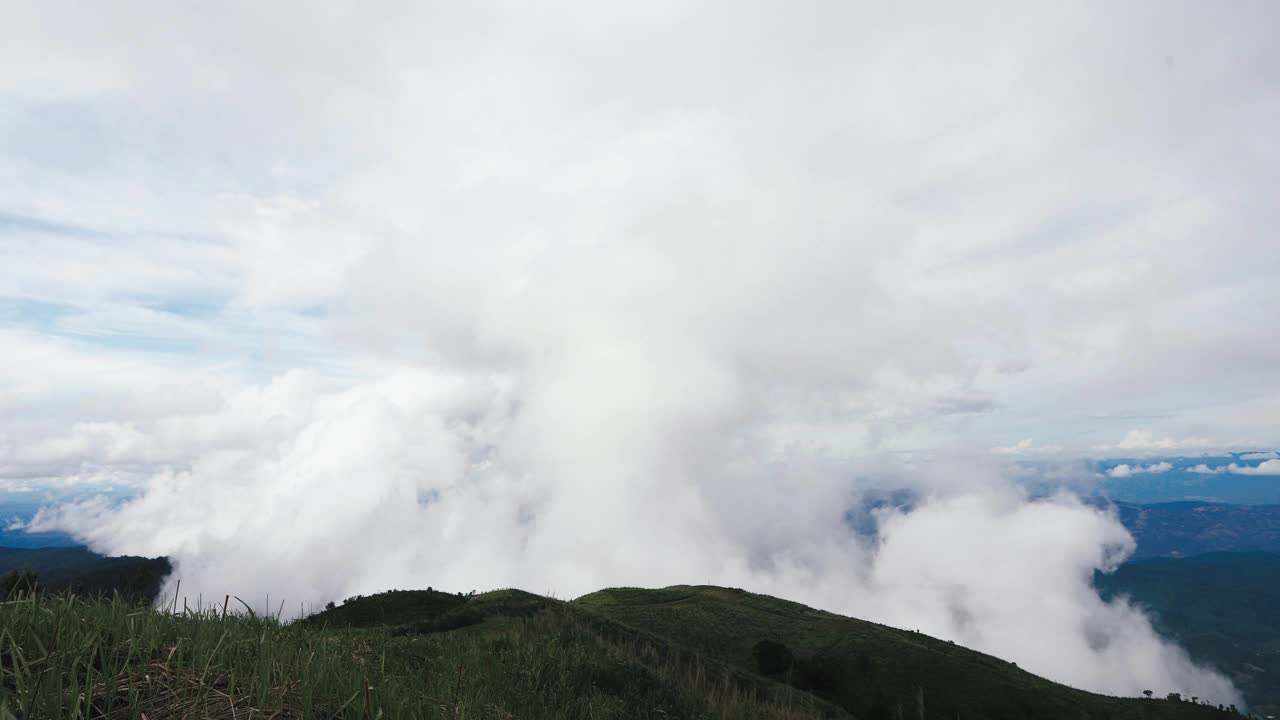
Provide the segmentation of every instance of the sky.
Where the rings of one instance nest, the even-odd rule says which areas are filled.
[[[5,2],[0,37],[0,487],[12,494],[72,493],[79,502],[46,511],[37,524],[69,531],[103,552],[173,555],[187,589],[287,597],[304,604],[413,583],[584,593],[604,585],[715,581],[760,589],[961,640],[1078,686],[1132,694],[1151,684],[1231,698],[1230,684],[1159,641],[1137,611],[1095,599],[1083,579],[1132,544],[1114,519],[1065,495],[1031,502],[1009,481],[1009,464],[1033,457],[1085,474],[1084,458],[1125,458],[1098,477],[1157,475],[1169,455],[1252,451],[1204,472],[1280,476],[1280,338],[1278,334],[1280,58],[1274,2],[1195,2],[951,3],[509,3],[344,5],[224,3],[206,7]],[[868,487],[916,487],[927,500],[916,512],[883,515],[879,548],[843,535],[844,513]],[[1011,600],[997,590],[1020,576],[1044,590]],[[1046,596],[1071,598],[1052,623]],[[1066,650],[1045,655],[1046,632]]]

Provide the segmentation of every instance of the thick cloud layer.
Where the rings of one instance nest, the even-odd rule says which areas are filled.
[[[0,132],[1,341],[0,476],[9,487],[134,485],[142,495],[121,507],[103,500],[46,512],[36,524],[68,528],[101,551],[173,555],[185,594],[307,605],[389,587],[522,587],[566,596],[612,584],[711,582],[750,587],[956,639],[1068,683],[1110,692],[1175,691],[1234,702],[1231,686],[1158,639],[1142,615],[1092,594],[1089,573],[1117,562],[1132,542],[1114,520],[1065,496],[1031,503],[981,459],[1104,447],[1128,453],[1270,441],[1280,400],[1275,227],[1276,9],[1267,3],[1208,9],[1197,3],[975,6],[923,15],[844,3],[814,7],[592,3],[590,7],[499,5],[371,16],[285,4],[155,16],[150,8],[62,14],[54,3],[15,10],[0,33]],[[914,513],[885,511],[878,545],[854,537],[845,516],[866,488],[899,485],[921,493]]]
[[[854,535],[845,516],[859,500],[849,474],[816,462],[769,460],[734,433],[736,416],[704,391],[689,394],[689,404],[657,398],[614,404],[617,393],[580,398],[578,382],[529,391],[511,383],[408,370],[377,383],[345,390],[325,390],[312,375],[294,373],[214,414],[184,419],[187,426],[239,426],[185,470],[157,474],[141,497],[119,506],[103,501],[63,507],[39,516],[35,526],[68,528],[104,552],[172,555],[177,565],[167,589],[191,598],[235,594],[260,607],[283,602],[286,614],[334,599],[396,587],[490,588],[514,585],[568,597],[610,585],[721,584],[768,592],[942,637],[996,654],[1062,682],[1103,692],[1180,691],[1227,702],[1240,702],[1227,679],[1192,665],[1181,651],[1159,639],[1144,616],[1122,602],[1103,603],[1089,585],[1094,569],[1110,569],[1132,550],[1132,539],[1114,518],[1064,495],[1034,502],[979,466],[950,463],[932,469],[946,477],[914,479],[933,489],[913,511],[880,510],[878,543]],[[173,427],[142,431],[157,446]],[[539,409],[544,401],[558,406],[552,418]],[[603,376],[618,380],[614,363]]]

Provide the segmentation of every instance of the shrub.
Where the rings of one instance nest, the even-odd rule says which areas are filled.
[[[773,677],[781,676],[790,669],[794,661],[794,656],[783,643],[765,639],[755,644],[753,651],[757,669],[760,674]]]

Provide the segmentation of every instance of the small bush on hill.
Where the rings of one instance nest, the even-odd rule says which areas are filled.
[[[758,672],[763,675],[770,677],[778,677],[787,673],[791,668],[794,662],[793,654],[784,644],[771,640],[766,639],[758,642],[753,648],[753,652]]]

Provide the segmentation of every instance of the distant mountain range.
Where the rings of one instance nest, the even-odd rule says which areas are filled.
[[[0,547],[0,575],[24,569],[34,572],[41,587],[52,592],[69,591],[85,595],[111,595],[116,591],[134,600],[148,603],[156,599],[165,577],[173,570],[168,558],[116,557],[102,557],[83,547],[24,548]]]
[[[1138,545],[1133,559],[1159,557],[1186,557],[1215,552],[1241,552],[1256,551],[1280,553],[1280,505],[1246,505],[1186,501],[1155,504],[1116,503],[1120,520],[1133,535]]]

